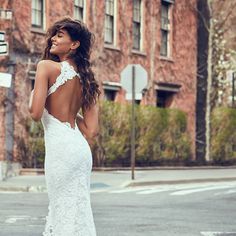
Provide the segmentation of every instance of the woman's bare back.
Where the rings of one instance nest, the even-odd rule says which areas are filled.
[[[75,76],[73,79],[66,81],[62,86],[58,87],[56,91],[48,96],[46,100],[45,107],[50,114],[59,120],[63,122],[69,122],[74,129],[74,122],[77,114],[81,106],[82,85],[81,85],[79,77]],[[49,75],[50,74],[48,82],[48,88],[50,88],[56,81],[58,77],[61,73],[61,63],[50,61],[51,67]],[[71,64],[70,68],[77,72]]]

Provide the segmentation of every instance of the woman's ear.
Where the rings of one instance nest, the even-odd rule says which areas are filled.
[[[80,45],[80,41],[74,41],[71,46],[72,51],[73,50],[77,49]]]

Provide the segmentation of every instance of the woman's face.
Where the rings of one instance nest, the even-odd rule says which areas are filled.
[[[56,34],[51,38],[52,45],[50,49],[50,53],[58,56],[61,55],[65,55],[69,53],[73,46],[73,42],[70,37],[67,31],[62,29],[59,29]]]

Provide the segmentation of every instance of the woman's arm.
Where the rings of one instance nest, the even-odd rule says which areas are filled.
[[[79,114],[77,114],[77,124],[80,130],[88,141],[90,143],[92,143],[97,135],[99,130],[98,111],[98,105],[92,105],[89,109],[85,111],[83,109],[83,116],[82,116]]]
[[[28,109],[33,120],[38,121],[39,121],[42,115],[46,100],[48,87],[48,62],[46,61],[40,61],[37,66],[35,82],[35,86],[33,90],[31,92],[30,98],[29,105]]]

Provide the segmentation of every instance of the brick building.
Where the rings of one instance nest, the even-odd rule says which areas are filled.
[[[28,108],[29,96],[34,84],[35,67],[40,58],[44,44],[46,29],[55,21],[64,16],[68,15],[84,21],[92,32],[94,32],[96,39],[92,56],[96,78],[100,83],[102,90],[101,99],[107,99],[125,103],[125,91],[121,88],[120,79],[120,73],[127,64],[140,64],[148,71],[148,86],[143,91],[141,100],[137,100],[137,103],[163,107],[178,108],[188,113],[188,127],[192,137],[194,151],[195,127],[196,77],[197,52],[196,48],[197,40],[197,22],[195,8],[196,0],[79,0],[75,1],[27,0],[0,0],[1,17],[0,31],[6,31],[6,39],[9,43],[9,54],[5,56],[0,56],[0,71],[13,73],[13,84],[11,89],[0,87],[0,99],[1,103],[0,110],[0,160],[11,159],[17,161],[19,157],[18,148],[15,139],[19,140],[26,135],[25,129],[21,122],[28,116]],[[12,12],[12,19],[3,18],[5,10]],[[10,128],[9,133],[6,129],[6,122]],[[12,112],[6,109],[12,106]],[[13,153],[10,152],[13,146]],[[10,135],[11,130],[14,135]],[[8,148],[8,154],[5,153]]]

